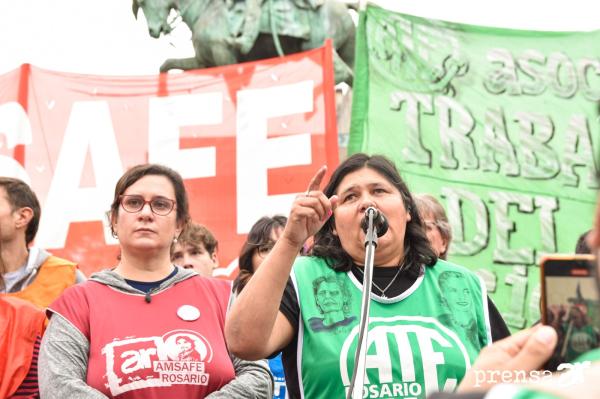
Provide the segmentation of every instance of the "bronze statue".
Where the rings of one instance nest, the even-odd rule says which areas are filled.
[[[232,64],[299,52],[321,46],[326,38],[332,38],[334,50],[333,57],[336,81],[352,84],[354,57],[355,27],[345,4],[332,0],[133,0],[133,12],[136,17],[140,7],[147,20],[149,34],[156,39],[163,33],[168,34],[172,29],[167,19],[172,9],[176,10],[192,32],[192,39],[196,57],[181,59],[167,59],[160,68],[161,73],[175,68],[186,70]]]

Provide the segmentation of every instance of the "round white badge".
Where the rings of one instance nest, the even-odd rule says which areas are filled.
[[[177,314],[182,320],[189,321],[193,321],[197,320],[200,316],[200,312],[199,309],[194,306],[190,305],[183,305],[177,309]]]

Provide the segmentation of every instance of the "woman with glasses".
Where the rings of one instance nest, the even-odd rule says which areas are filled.
[[[230,398],[269,398],[272,392],[271,378],[264,362],[243,362],[229,355],[224,337],[224,320],[230,296],[229,282],[201,277],[197,273],[173,265],[170,260],[170,248],[189,221],[188,200],[181,175],[164,166],[150,164],[137,166],[126,172],[117,183],[109,215],[112,233],[119,241],[121,255],[119,265],[95,274],[85,283],[68,290],[48,308],[50,322],[41,349],[39,374],[41,397],[56,398],[84,397],[89,398],[200,398],[209,397]],[[181,357],[182,348],[196,355]]]
[[[241,250],[239,258],[239,273],[233,284],[233,291],[237,294],[241,291],[273,247],[281,235],[287,221],[287,217],[280,215],[276,215],[272,217],[265,216],[261,218],[253,225]]]
[[[240,271],[233,284],[233,290],[236,296],[240,293],[267,256],[281,235],[287,221],[287,217],[280,215],[276,215],[272,217],[265,216],[261,218],[253,225],[241,250],[239,258],[239,269]],[[274,378],[275,387],[273,399],[283,399],[288,397],[286,393],[285,380],[281,357],[281,352],[268,361],[270,370]]]

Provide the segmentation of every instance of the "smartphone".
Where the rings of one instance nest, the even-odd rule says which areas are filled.
[[[595,257],[591,255],[553,255],[542,258],[540,266],[541,278],[541,298],[542,322],[556,329],[558,336],[558,343],[552,356],[545,366],[545,369],[554,371],[562,363],[572,363],[582,354],[600,346],[600,311],[598,289],[595,270],[596,266]]]

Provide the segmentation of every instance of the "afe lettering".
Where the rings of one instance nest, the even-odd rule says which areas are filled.
[[[218,277],[235,277],[240,246],[253,223],[263,215],[285,212],[317,168],[326,163],[331,170],[338,164],[337,131],[335,125],[335,100],[331,72],[329,50],[324,48],[251,64],[223,66],[210,71],[187,73],[180,76],[99,77],[49,71],[27,65],[0,76],[0,166],[0,175],[17,177],[28,182],[36,193],[44,210],[35,244],[81,265],[82,272],[89,275],[114,262],[118,252],[116,240],[111,236],[105,213],[111,202],[115,184],[124,171],[140,163],[161,163],[176,170],[183,176],[189,197],[202,197],[202,201],[191,201],[190,214],[205,224],[224,242],[219,252],[221,267],[214,272]]]
[[[310,133],[295,134],[274,138],[268,138],[268,121],[275,117],[300,115],[313,111],[314,82],[307,80],[296,83],[260,89],[238,90],[237,95],[238,102],[233,115],[225,109],[226,100],[222,92],[212,92],[164,97],[150,97],[148,101],[148,162],[161,163],[174,168],[186,179],[216,177],[217,150],[215,146],[180,148],[181,127],[225,124],[228,117],[246,121],[237,125],[235,159],[237,183],[237,234],[246,234],[255,220],[265,213],[279,213],[287,211],[296,193],[268,195],[268,169],[300,165],[310,165],[313,158]],[[114,184],[126,169],[121,155],[111,109],[112,103],[107,100],[92,101],[75,101],[72,107],[45,202],[36,244],[45,248],[63,248],[66,244],[70,224],[74,222],[102,221],[104,225],[105,244],[117,244],[116,240],[111,236],[105,216],[106,204],[110,204]],[[12,102],[0,106],[0,116],[8,120],[0,123],[0,135],[5,135],[10,149],[19,144],[32,145],[30,118],[20,104]],[[1,174],[31,181],[26,169],[9,156],[0,153]],[[89,153],[95,184],[91,187],[80,187]]]

